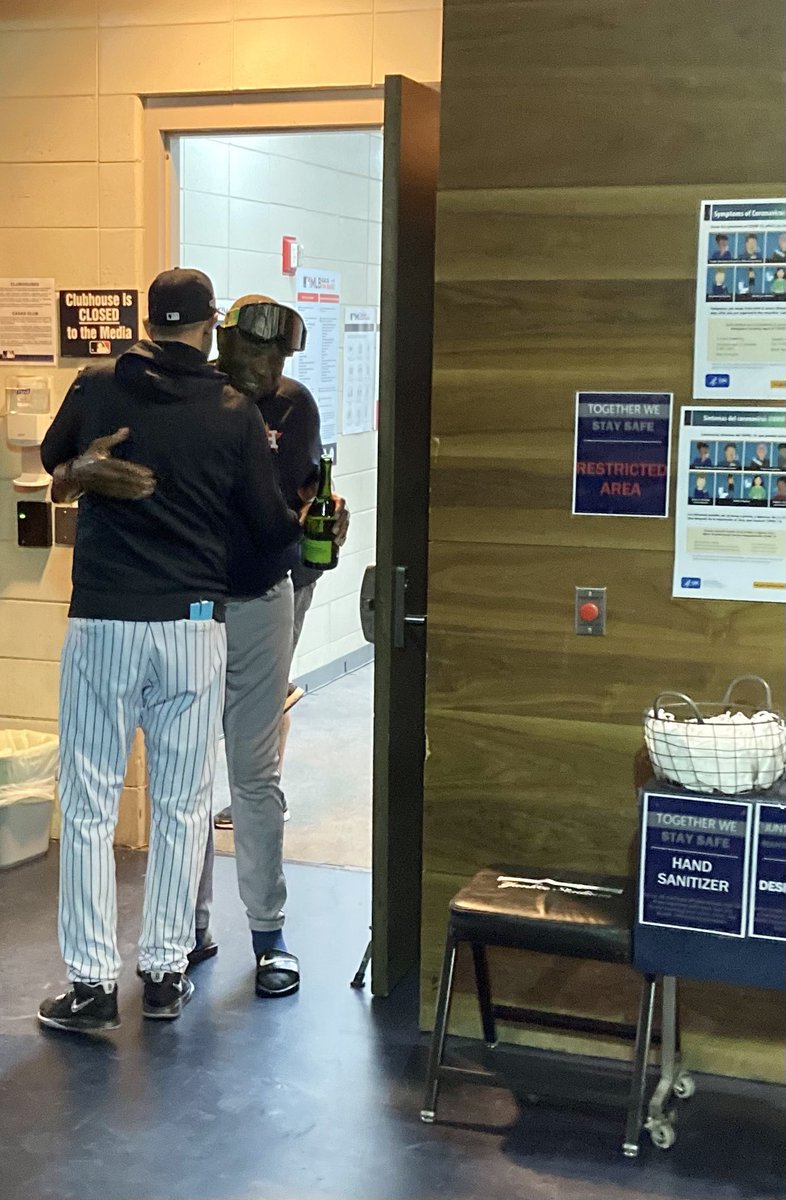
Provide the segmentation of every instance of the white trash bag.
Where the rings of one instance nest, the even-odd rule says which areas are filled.
[[[43,801],[53,802],[58,769],[59,749],[59,740],[56,735],[24,730],[0,730],[0,808],[17,803],[39,803]]]

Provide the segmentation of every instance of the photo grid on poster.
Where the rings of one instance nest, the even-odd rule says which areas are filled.
[[[700,208],[696,303],[693,395],[695,399],[740,400],[786,399],[786,199],[703,201]]]

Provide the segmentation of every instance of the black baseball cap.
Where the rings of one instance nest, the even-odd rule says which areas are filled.
[[[207,320],[215,315],[217,310],[213,284],[207,275],[196,269],[173,268],[159,274],[151,284],[148,293],[148,318],[153,325],[161,327],[194,324]]]

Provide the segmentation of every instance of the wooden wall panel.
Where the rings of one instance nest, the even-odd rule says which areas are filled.
[[[783,606],[672,600],[673,521],[571,517],[574,398],[576,390],[673,390],[678,408],[691,400],[693,316],[698,205],[701,198],[781,195],[785,150],[783,96],[786,14],[781,0],[757,0],[719,12],[715,0],[462,0],[446,0],[432,429],[423,956],[423,1020],[430,1020],[448,897],[479,866],[504,859],[569,868],[626,869],[636,822],[632,760],[641,739],[641,711],[664,686],[717,697],[734,674],[755,670],[769,677],[782,704],[784,678]],[[780,1075],[770,1047],[783,1030],[781,1007],[773,995],[705,987],[689,991],[688,1041],[701,1067],[766,1078]],[[590,996],[606,1016],[633,1002],[629,979],[603,981],[596,968],[552,961],[540,968],[501,954],[496,960],[506,996],[515,996],[532,968],[538,1001],[580,1005]],[[608,633],[604,639],[578,639],[572,631],[575,585],[608,587]],[[457,1028],[477,1033],[473,1002],[458,998]]]
[[[718,184],[729,178],[732,164],[737,178],[746,181],[782,175],[785,112],[782,106],[784,13],[777,0],[752,0],[720,10],[715,0],[553,0],[446,0],[443,40],[443,95],[442,184],[447,188],[673,184],[703,180]]]

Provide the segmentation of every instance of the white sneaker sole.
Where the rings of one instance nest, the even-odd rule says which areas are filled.
[[[118,1018],[88,1025],[84,1024],[78,1025],[64,1022],[54,1018],[42,1016],[39,1012],[37,1019],[40,1025],[61,1031],[75,1033],[90,1033],[114,1030],[120,1027],[121,1022]]]
[[[187,986],[176,1011],[168,1010],[158,1012],[154,1009],[148,1010],[143,1007],[143,1017],[147,1020],[170,1021],[176,1020],[181,1016],[183,1008],[189,1003],[195,990],[192,982],[184,978],[184,982]]]

